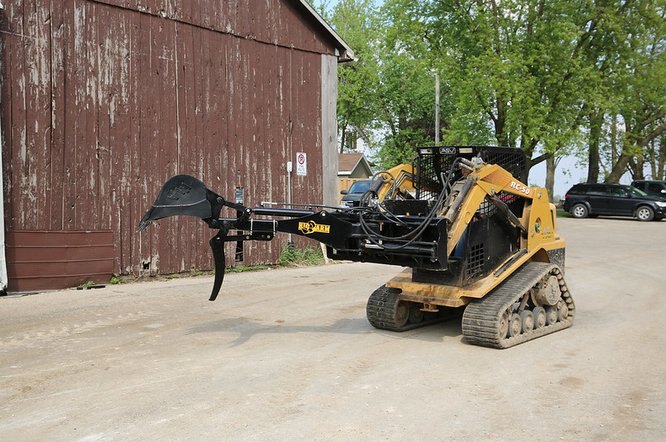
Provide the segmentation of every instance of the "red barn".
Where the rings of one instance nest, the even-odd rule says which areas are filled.
[[[353,59],[350,48],[304,0],[61,0],[4,0],[1,25],[2,102],[1,107],[4,243],[1,251],[6,259],[8,274],[2,276],[10,291],[60,288],[91,280],[105,282],[112,274],[173,273],[213,267],[207,243],[213,232],[198,220],[168,219],[144,233],[137,233],[137,223],[168,177],[182,173],[195,175],[220,194],[232,198],[237,185],[245,189],[245,203],[251,206],[266,201],[287,201],[287,164],[300,152],[307,154],[307,176],[291,175],[293,202],[335,202],[337,161],[335,104],[337,85],[337,63]],[[267,244],[247,243],[246,258],[250,263],[275,261],[284,243],[277,240]]]

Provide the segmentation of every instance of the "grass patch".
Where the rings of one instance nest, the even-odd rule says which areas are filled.
[[[306,266],[323,264],[324,260],[323,254],[321,248],[310,248],[310,247],[299,249],[290,244],[287,247],[283,249],[276,263],[281,266]]]
[[[271,268],[271,267],[267,265],[260,264],[258,265],[252,265],[246,266],[240,265],[242,266],[227,267],[225,271],[227,273],[238,273],[254,271],[266,270]]]
[[[557,213],[557,217],[566,218],[571,218],[571,214],[568,212],[562,209],[558,209],[556,213]]]
[[[324,264],[324,257],[320,247],[308,247],[300,249],[288,244],[282,251],[276,263],[272,264],[238,265],[225,267],[225,273],[240,273],[267,270],[278,267],[294,267],[311,266]],[[214,271],[209,271],[191,270],[193,271],[171,274],[159,275],[157,279],[168,281],[181,278],[212,275]],[[118,277],[114,276],[109,283],[116,284],[125,282]]]

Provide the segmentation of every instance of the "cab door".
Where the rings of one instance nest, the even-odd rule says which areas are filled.
[[[588,189],[585,195],[585,201],[587,201],[590,206],[592,214],[600,214],[602,215],[607,214],[609,204],[607,200],[610,198],[610,194],[606,186],[600,184],[598,185],[591,185]]]
[[[625,187],[617,186],[612,186],[610,189],[611,198],[608,198],[607,206],[609,214],[622,215],[627,215],[631,216],[633,214],[634,206],[634,201],[632,200],[630,192]]]
[[[662,183],[648,183],[645,189],[640,189],[651,195],[657,196],[659,197],[666,198],[666,184]]]

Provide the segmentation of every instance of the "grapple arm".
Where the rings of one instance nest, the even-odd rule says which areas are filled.
[[[321,208],[314,210],[287,208],[246,207],[226,200],[209,189],[199,180],[187,175],[177,175],[165,183],[152,207],[147,211],[139,224],[139,231],[145,230],[152,222],[165,217],[182,215],[198,217],[219,232],[209,240],[215,263],[215,280],[210,300],[216,299],[224,278],[225,258],[224,243],[234,241],[240,243],[250,240],[268,241],[273,239],[276,232],[289,233],[306,237],[325,244],[335,259],[370,262],[403,266],[438,269],[446,268],[446,220],[431,217],[397,216],[388,217],[380,211],[368,208],[354,209]],[[220,218],[220,212],[224,206],[236,211],[236,218]]]

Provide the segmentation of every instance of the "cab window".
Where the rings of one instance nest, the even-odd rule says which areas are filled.
[[[592,186],[591,186],[587,189],[586,194],[591,195],[607,195],[607,190],[604,186],[598,185],[594,185]]]
[[[648,194],[639,189],[638,189],[634,187],[631,187],[627,188],[632,195],[638,197],[643,197],[648,195]]]
[[[620,187],[614,187],[612,188],[611,189],[611,194],[616,197],[626,198],[629,197],[629,192],[626,188]]]
[[[659,193],[666,188],[665,186],[657,183],[649,183],[648,188],[649,191],[655,193]]]

